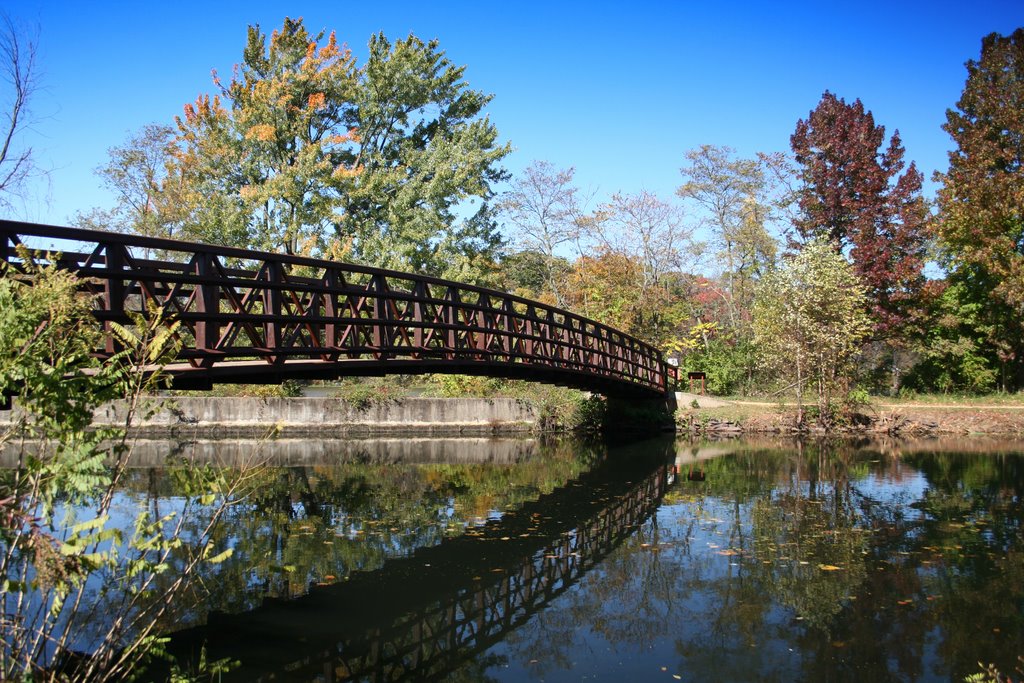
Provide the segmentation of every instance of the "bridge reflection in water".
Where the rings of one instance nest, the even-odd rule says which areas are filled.
[[[229,657],[242,663],[226,680],[400,681],[437,679],[501,641],[508,634],[569,589],[653,515],[670,483],[672,443],[658,440],[621,450],[577,479],[485,525],[405,557],[389,560],[378,570],[352,574],[346,582],[312,588],[307,595],[293,600],[267,599],[259,608],[242,614],[211,614],[207,625],[174,633],[168,649],[180,658],[196,661],[203,646],[208,660]]]

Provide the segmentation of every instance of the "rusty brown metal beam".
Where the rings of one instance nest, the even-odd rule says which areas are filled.
[[[289,377],[326,378],[365,374],[451,372],[532,379],[591,389],[610,394],[658,396],[674,390],[678,377],[676,368],[666,363],[657,349],[618,330],[567,311],[503,292],[426,276],[303,257],[131,235],[0,220],[0,256],[17,269],[16,243],[47,248],[54,239],[64,244],[58,264],[90,279],[90,291],[99,291],[94,312],[99,326],[130,322],[129,311],[148,316],[147,300],[181,323],[182,349],[170,372],[182,382],[197,386],[226,381],[269,382]],[[114,353],[112,341],[97,353]]]

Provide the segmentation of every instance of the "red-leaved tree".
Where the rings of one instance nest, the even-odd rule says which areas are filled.
[[[915,313],[922,284],[927,212],[921,193],[922,176],[912,161],[905,169],[904,152],[898,131],[893,134],[884,150],[885,128],[877,124],[858,98],[851,105],[827,91],[807,119],[799,121],[791,140],[802,185],[799,195],[800,215],[795,225],[802,238],[826,237],[852,260],[855,271],[867,288],[873,311],[876,338],[901,337],[901,329]]]

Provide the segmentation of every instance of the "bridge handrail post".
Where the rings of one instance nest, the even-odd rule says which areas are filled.
[[[196,311],[200,316],[196,321],[194,333],[197,351],[210,352],[215,350],[219,341],[220,333],[220,322],[215,318],[220,312],[220,285],[209,281],[215,276],[214,255],[207,252],[196,252],[193,259],[193,271],[202,281],[196,286],[197,290],[195,299]],[[212,357],[203,358],[204,366],[212,363]],[[201,316],[212,316],[214,319],[207,319]]]
[[[0,264],[5,264],[9,263],[9,258],[14,252],[14,241],[10,238],[14,235],[5,227],[0,224]]]
[[[284,273],[282,264],[274,260],[267,260],[263,267],[267,283],[262,292],[263,314],[267,317],[264,326],[264,339],[266,347],[272,352],[268,360],[275,363],[281,346],[281,325],[278,321],[282,316],[282,296],[279,287],[284,281]]]
[[[412,307],[412,321],[415,325],[413,329],[412,340],[412,344],[415,349],[412,353],[412,358],[422,358],[425,350],[425,332],[424,328],[425,316],[425,312],[424,301],[429,297],[429,289],[426,282],[419,278],[415,278],[412,289],[413,300]]]
[[[380,360],[385,360],[395,355],[385,349],[391,349],[393,336],[391,328],[393,318],[389,299],[384,294],[389,290],[385,276],[379,272],[372,275],[370,285],[375,295],[373,299],[373,313],[374,317],[373,336],[373,342],[378,351]]]
[[[445,341],[447,349],[446,354],[449,360],[457,358],[458,338],[458,332],[456,328],[456,324],[460,319],[458,308],[461,307],[462,302],[457,288],[453,286],[448,286],[444,297],[445,303],[444,312],[442,317],[446,328]]]
[[[105,263],[108,274],[104,281],[102,299],[105,310],[110,314],[119,318],[123,317],[125,301],[125,289],[123,277],[117,273],[125,271],[125,248],[122,244],[108,243],[101,243],[105,256]],[[107,354],[113,354],[119,349],[115,337],[111,332],[109,319],[103,325],[105,334],[104,349]]]
[[[333,268],[327,268],[324,273],[323,284],[324,289],[322,303],[325,318],[333,320],[340,316],[337,290],[341,285],[342,280],[337,269]],[[337,346],[337,333],[338,325],[334,322],[328,322],[323,326],[324,334],[324,348],[333,348]]]

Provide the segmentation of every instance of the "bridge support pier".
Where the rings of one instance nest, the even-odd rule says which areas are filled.
[[[623,428],[641,430],[675,431],[674,417],[676,409],[675,393],[673,392],[662,398],[632,398],[628,399],[609,397],[606,403],[605,430],[607,434],[614,434],[614,430]]]

